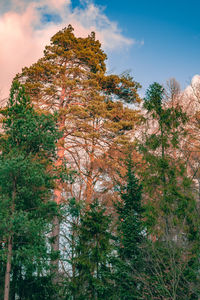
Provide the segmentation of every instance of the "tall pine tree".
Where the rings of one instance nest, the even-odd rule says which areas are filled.
[[[17,78],[22,81],[25,85],[33,103],[41,109],[58,111],[58,125],[60,130],[63,130],[64,134],[57,144],[57,158],[56,165],[61,167],[65,160],[69,162],[72,168],[76,169],[79,175],[74,185],[64,186],[60,180],[57,180],[57,184],[54,190],[54,200],[60,204],[64,199],[65,189],[67,193],[71,193],[71,197],[82,199],[89,205],[96,197],[95,193],[101,183],[102,187],[105,182],[103,172],[104,159],[110,149],[110,155],[121,144],[127,141],[127,137],[124,133],[129,130],[133,129],[137,113],[124,106],[120,100],[124,100],[130,103],[136,103],[139,99],[138,92],[139,84],[129,76],[106,75],[106,55],[101,48],[100,42],[95,39],[94,31],[86,38],[78,38],[74,35],[72,26],[71,25],[56,33],[51,39],[51,44],[45,47],[44,56],[29,68],[24,68],[21,74],[17,74]],[[59,248],[59,221],[55,218],[54,222],[55,224],[53,234],[55,243],[53,247],[56,252]],[[58,259],[54,264],[58,267]],[[113,101],[114,98],[120,101]]]

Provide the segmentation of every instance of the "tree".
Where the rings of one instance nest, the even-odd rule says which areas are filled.
[[[181,156],[179,151],[181,138],[185,135],[184,127],[187,121],[187,116],[182,111],[180,106],[171,106],[164,102],[164,88],[156,82],[148,88],[144,102],[144,107],[147,112],[147,116],[148,123],[155,125],[151,128],[151,132],[148,131],[139,147],[145,162],[144,171],[142,172],[145,197],[146,207],[146,224],[149,237],[154,242],[149,249],[153,249],[153,258],[148,265],[153,272],[149,276],[150,285],[154,275],[156,278],[156,282],[153,295],[156,300],[156,291],[163,291],[158,295],[164,299],[183,299],[183,293],[186,299],[193,299],[195,293],[193,285],[197,282],[197,255],[195,254],[199,242],[197,208],[195,199],[192,194],[191,181],[188,177],[184,164],[184,160]],[[182,290],[182,282],[187,282],[187,286]],[[168,276],[164,277],[167,272]]]
[[[73,260],[71,261],[74,265],[74,269],[73,278],[71,278],[71,282],[68,283],[69,289],[74,299],[104,299],[106,296],[107,300],[112,292],[110,280],[111,275],[109,267],[109,263],[112,247],[111,243],[110,224],[111,220],[109,216],[105,214],[105,209],[97,201],[91,203],[89,209],[83,210],[80,214],[80,222],[76,226],[72,232],[76,232],[76,237]]]
[[[96,158],[105,152],[112,140],[118,135],[122,140],[124,132],[133,128],[134,120],[137,114],[115,101],[111,101],[115,95],[115,100],[124,100],[131,103],[139,101],[139,97],[137,93],[139,86],[129,75],[124,74],[121,76],[113,75],[105,76],[106,66],[105,64],[106,54],[102,51],[100,42],[95,39],[95,34],[93,33],[86,38],[76,38],[73,33],[73,29],[70,24],[67,29],[65,28],[54,35],[51,39],[51,44],[45,48],[44,55],[40,60],[29,68],[24,68],[22,74],[18,74],[17,78],[24,82],[33,103],[37,104],[41,108],[49,110],[50,109],[58,111],[59,116],[58,121],[60,129],[64,131],[64,135],[58,144],[58,165],[62,164],[65,157],[78,171],[84,184],[84,188],[80,198],[86,198],[86,202],[90,204],[92,191],[95,182],[96,174],[93,175]],[[58,189],[55,193],[55,199],[57,203],[61,201],[62,187],[58,185]],[[85,165],[83,164],[82,157],[87,161]]]
[[[139,278],[142,286],[142,290],[144,297],[143,299],[167,299],[172,300],[179,299],[177,300],[198,299],[199,291],[199,285],[198,272],[199,266],[197,256],[197,249],[193,249],[193,253],[191,253],[191,248],[187,244],[183,245],[178,244],[177,242],[172,240],[164,241],[159,240],[153,241],[149,240],[142,250],[145,266],[145,272],[141,273]]]
[[[62,166],[65,161],[69,162],[72,168],[76,169],[79,175],[73,185],[64,186],[58,179],[54,192],[54,199],[58,204],[65,200],[63,196],[70,193],[72,198],[86,199],[84,201],[89,205],[95,197],[95,193],[105,177],[102,167],[110,149],[115,149],[119,145],[125,143],[128,139],[125,134],[129,130],[133,130],[137,113],[125,107],[119,101],[123,100],[133,104],[140,100],[137,91],[140,85],[132,79],[129,75],[123,74],[122,76],[112,75],[106,75],[106,68],[105,64],[106,54],[102,51],[100,42],[95,39],[95,34],[93,33],[86,38],[76,38],[73,33],[73,29],[70,24],[67,29],[65,28],[54,35],[51,39],[51,44],[45,48],[44,57],[39,60],[29,68],[24,68],[21,74],[17,74],[17,78],[24,83],[29,94],[32,102],[41,109],[56,111],[58,112],[58,125],[60,130],[63,130],[64,134],[57,143],[57,156],[56,167]],[[59,248],[59,222],[55,218],[53,235],[55,242],[53,247],[56,252]],[[58,269],[58,260],[55,263]]]
[[[142,245],[145,239],[144,234],[144,225],[142,219],[143,210],[142,205],[142,188],[135,175],[135,166],[131,155],[133,154],[129,151],[125,162],[126,172],[124,176],[120,175],[122,182],[117,184],[117,188],[120,196],[119,200],[116,204],[117,219],[116,246],[117,255],[114,259],[115,279],[116,296],[120,299],[140,299],[141,293],[141,285],[139,279],[144,267],[142,254]]]
[[[77,273],[76,266],[76,252],[77,242],[79,237],[79,233],[78,229],[80,225],[80,218],[82,213],[84,209],[84,205],[81,201],[77,201],[73,198],[69,199],[68,198],[68,202],[62,205],[62,218],[60,226],[60,232],[61,250],[62,248],[61,255],[61,271],[63,275],[62,285],[63,285],[62,291],[63,297],[69,297],[75,298],[76,294],[76,277]]]
[[[1,150],[0,161],[0,186],[1,194],[0,201],[1,221],[0,228],[2,245],[1,252],[1,256],[6,264],[5,269],[5,277],[4,300],[8,300],[10,292],[10,279],[12,273],[13,295],[13,299],[15,299],[17,277],[19,280],[18,284],[23,281],[29,285],[28,279],[38,276],[41,280],[45,268],[48,268],[47,258],[49,257],[45,234],[50,230],[50,223],[53,217],[57,214],[57,210],[55,202],[51,201],[51,191],[54,185],[54,176],[52,172],[52,166],[55,155],[55,144],[60,135],[57,129],[55,117],[49,114],[39,114],[34,109],[25,93],[24,87],[17,82],[14,82],[11,89],[10,97],[7,108],[0,110],[3,117],[3,132],[0,138],[0,146]],[[29,299],[29,296],[20,294],[21,299]],[[31,299],[36,299],[34,294]]]
[[[199,113],[200,109],[200,82],[198,74],[192,79],[191,83],[179,97],[178,100],[183,109],[187,113],[188,121],[186,125],[187,135],[182,144],[182,152],[185,158],[185,162],[187,166],[187,170],[188,174],[194,182],[194,186],[198,200],[200,199],[200,175],[199,170],[200,166],[199,155],[199,139],[200,117]]]

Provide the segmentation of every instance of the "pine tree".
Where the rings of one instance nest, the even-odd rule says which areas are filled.
[[[4,300],[8,300],[10,292],[10,283],[11,277],[12,296],[14,300],[16,294],[22,299],[49,299],[49,295],[41,280],[48,281],[48,276],[41,275],[48,271],[48,259],[49,255],[46,240],[46,234],[50,229],[50,223],[53,217],[57,214],[57,210],[55,202],[51,201],[51,191],[54,185],[54,176],[51,171],[53,162],[55,158],[55,144],[60,135],[56,127],[56,121],[54,117],[49,114],[38,114],[34,109],[26,95],[24,87],[17,82],[14,82],[11,89],[10,99],[6,108],[1,110],[3,117],[3,132],[0,138],[0,146],[1,150],[0,161],[0,208],[1,222],[0,227],[2,248],[0,253],[5,265],[5,277]],[[33,280],[41,290],[33,292],[32,287],[34,287]]]
[[[57,111],[59,116],[58,120],[59,128],[65,132],[58,144],[58,159],[57,164],[61,165],[64,158],[79,172],[83,183],[78,191],[76,184],[75,190],[71,196],[77,198],[79,193],[79,199],[84,199],[88,204],[91,202],[95,184],[101,175],[98,166],[98,160],[114,142],[118,143],[127,140],[123,133],[133,128],[137,113],[125,107],[119,101],[112,101],[113,97],[117,100],[126,101],[130,103],[135,103],[140,100],[137,91],[140,86],[131,76],[124,74],[120,76],[114,75],[106,75],[106,64],[105,66],[106,55],[101,48],[100,42],[95,39],[95,34],[93,33],[86,38],[78,38],[74,35],[72,26],[70,25],[54,35],[51,39],[51,44],[45,48],[44,57],[34,64],[29,68],[24,68],[21,74],[18,74],[17,78],[24,82],[33,103],[43,109]],[[61,201],[63,188],[58,182],[58,188],[55,192],[55,201],[60,204]]]
[[[127,142],[128,138],[125,134],[128,131],[133,129],[137,113],[124,106],[121,101],[126,101],[130,103],[135,103],[139,101],[137,90],[141,86],[128,75],[124,74],[122,76],[112,75],[106,75],[106,64],[105,66],[106,55],[101,48],[100,42],[95,39],[95,34],[93,33],[86,38],[76,38],[73,32],[73,27],[71,25],[56,33],[51,39],[51,44],[45,47],[44,57],[30,67],[23,69],[22,73],[17,75],[17,78],[24,83],[32,101],[37,107],[58,112],[58,128],[64,132],[64,134],[57,144],[57,157],[56,166],[60,167],[66,160],[74,170],[75,168],[79,175],[73,185],[68,186],[64,186],[60,180],[57,180],[57,184],[54,190],[54,199],[59,205],[64,199],[63,195],[70,193],[72,198],[84,199],[88,206],[95,197],[96,187],[102,185],[105,191],[103,176],[103,166],[108,153],[112,153],[118,146]],[[53,236],[55,241],[53,247],[54,251],[59,251],[59,222],[55,217]],[[58,260],[53,263],[58,267]],[[65,187],[66,193],[63,192]]]

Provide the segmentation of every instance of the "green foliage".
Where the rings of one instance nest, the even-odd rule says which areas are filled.
[[[57,130],[55,126],[56,117],[50,114],[40,114],[35,111],[30,101],[28,96],[26,95],[24,86],[19,84],[18,82],[14,82],[11,91],[9,100],[8,105],[6,109],[1,110],[1,113],[6,117],[3,121],[3,127],[7,136],[7,140],[1,138],[1,145],[4,141],[4,145],[6,148],[6,144],[10,147],[19,147],[23,151],[28,154],[37,154],[44,155],[44,153],[48,154],[49,158],[55,153],[55,141],[62,135]]]
[[[143,100],[145,100],[144,107],[145,108],[150,112],[154,111],[159,115],[160,115],[162,108],[162,100],[164,91],[163,87],[159,84],[155,82],[155,83],[150,86],[146,93],[146,98]]]
[[[143,228],[142,221],[142,215],[143,209],[141,205],[142,195],[142,188],[138,181],[139,180],[135,177],[134,164],[130,154],[127,160],[126,159],[126,164],[127,172],[123,178],[123,183],[119,185],[119,192],[121,200],[116,204],[119,222],[118,223],[118,231],[120,235],[120,240],[119,244],[121,245],[120,252],[120,256],[129,259],[135,257],[135,251],[139,251],[138,246],[143,238],[142,233]],[[133,243],[136,247],[134,250]]]
[[[129,74],[115,75],[106,75],[106,55],[102,49],[100,42],[96,40],[94,33],[85,38],[79,38],[75,36],[71,25],[55,34],[51,39],[50,45],[46,46],[43,57],[31,66],[23,69],[21,74],[18,74],[16,78],[25,83],[26,89],[34,105],[41,108],[46,111],[52,110],[58,112],[58,123],[60,127],[64,132],[64,137],[59,143],[59,148],[63,147],[62,162],[65,156],[71,159],[73,166],[80,175],[76,177],[75,184],[70,189],[72,190],[71,197],[75,195],[79,194],[79,200],[84,197],[86,202],[89,202],[96,197],[94,191],[94,186],[98,186],[99,182],[102,182],[102,173],[99,168],[103,163],[102,156],[112,148],[120,148],[123,144],[128,143],[129,139],[124,133],[133,129],[139,113],[123,105],[123,102],[136,103],[140,101],[138,90],[140,86]],[[80,184],[81,179],[86,184]],[[85,157],[84,161],[79,157]]]
[[[85,38],[76,38],[73,32],[73,28],[70,24],[68,27],[61,30],[54,35],[51,39],[51,44],[45,47],[44,57],[34,64],[29,68],[24,68],[21,74],[16,75],[16,79],[25,78],[25,84],[28,92],[33,100],[37,102],[44,98],[48,99],[48,104],[57,103],[59,99],[63,97],[61,106],[64,108],[66,103],[74,103],[74,98],[78,98],[79,102],[85,102],[92,95],[105,93],[106,96],[116,95],[120,99],[132,103],[136,101],[140,101],[137,91],[140,86],[130,75],[125,73],[120,76],[116,75],[105,75],[106,69],[105,61],[107,57],[101,48],[100,42],[96,40],[94,33]],[[60,88],[64,91],[60,94]],[[66,91],[70,92],[70,94],[66,94]]]
[[[67,291],[67,299],[73,296],[73,299],[104,299],[105,297],[109,298],[109,294],[112,294],[112,291],[110,282],[111,273],[108,264],[112,248],[110,239],[112,238],[109,230],[110,222],[111,222],[110,217],[105,214],[105,209],[96,201],[91,204],[89,208],[81,209],[79,204],[70,204],[70,210],[73,216],[79,216],[79,222],[73,222],[71,229],[71,238],[73,249],[73,255],[70,261],[72,268],[72,276],[67,283],[68,288]]]
[[[162,86],[157,83],[153,83],[147,91],[144,106],[147,110],[147,117],[146,122],[154,122],[156,133],[152,132],[145,135],[143,142],[139,145],[139,149],[143,155],[146,164],[144,170],[141,174],[147,201],[146,202],[148,209],[146,212],[150,212],[149,218],[146,214],[148,228],[155,230],[156,234],[161,235],[167,230],[169,234],[170,230],[184,222],[185,216],[187,220],[192,214],[195,215],[195,201],[191,193],[191,182],[187,176],[183,161],[180,155],[180,143],[181,139],[185,134],[184,126],[187,120],[187,116],[182,111],[180,106],[171,107],[164,102],[164,90]],[[183,226],[186,230],[187,225]],[[194,226],[188,223],[188,226]],[[150,209],[151,205],[154,208]],[[192,222],[195,222],[194,217]],[[152,221],[150,225],[150,218]],[[193,213],[191,214],[192,209]]]
[[[145,233],[142,218],[143,209],[141,204],[142,196],[142,188],[135,176],[135,167],[130,153],[126,161],[126,174],[122,178],[123,182],[118,184],[118,188],[120,196],[120,200],[116,204],[116,208],[118,216],[116,239],[116,247],[117,255],[113,260],[115,272],[114,279],[115,277],[116,295],[121,299],[127,300],[132,299],[139,299],[141,292],[141,285],[139,282],[138,278],[144,267],[143,262],[143,258],[141,254],[141,248],[145,239],[144,235]]]
[[[198,273],[198,254],[194,252],[199,246],[199,235],[198,231],[199,225],[197,207],[196,201],[192,193],[192,183],[186,172],[184,158],[181,154],[181,139],[185,134],[184,126],[186,125],[187,117],[178,105],[174,107],[164,101],[164,88],[155,82],[147,91],[144,106],[147,111],[147,124],[154,124],[153,132],[146,133],[143,142],[139,145],[139,149],[143,155],[145,165],[141,175],[145,196],[145,222],[150,241],[148,242],[143,255],[144,255],[146,263],[145,273],[141,276],[143,284],[143,292],[147,295],[151,295],[151,299],[197,299]]]
[[[51,199],[51,191],[54,186],[53,161],[55,157],[55,142],[61,136],[56,127],[55,118],[50,115],[38,114],[32,107],[23,87],[18,82],[14,82],[12,86],[8,106],[2,112],[4,117],[3,122],[3,127],[4,131],[0,138],[1,155],[0,156],[0,211],[1,221],[0,225],[1,239],[4,243],[4,247],[1,248],[0,252],[2,264],[5,268],[7,257],[11,253],[7,252],[7,246],[10,242],[12,247],[11,276],[12,280],[11,285],[12,291],[12,295],[18,294],[21,299],[50,299],[49,295],[42,298],[32,295],[31,289],[35,290],[35,285],[39,289],[44,289],[44,283],[50,281],[47,274],[49,254],[47,242],[47,234],[51,227],[50,223],[52,219],[57,213],[57,206]]]
[[[184,158],[181,152],[181,139],[186,136],[187,116],[178,105],[166,101],[166,92],[160,84],[154,82],[148,89],[143,103],[147,115],[143,119],[148,128],[140,137],[142,141],[137,145],[144,162],[138,170],[129,153],[125,162],[126,172],[124,176],[120,175],[119,182],[112,181],[113,175],[121,162],[117,152],[131,140],[125,133],[134,129],[139,113],[122,104],[140,102],[138,91],[140,85],[126,72],[119,76],[106,74],[106,56],[93,32],[86,38],[76,38],[71,25],[55,34],[51,39],[50,45],[46,46],[43,58],[16,76],[25,86],[16,81],[13,82],[8,106],[0,111],[2,116],[2,130],[0,136],[0,300],[4,290],[3,284],[8,264],[12,267],[9,276],[11,280],[10,299],[31,300],[59,299],[66,300],[107,299],[118,300],[157,299],[198,300],[200,295],[199,282],[199,223],[197,204],[192,191],[192,182],[186,171]],[[114,215],[109,215],[102,204],[111,194],[109,187],[116,187],[120,200],[116,203]],[[60,204],[62,194],[67,196],[71,193],[71,198],[58,207],[53,199],[52,194],[56,188],[55,197]],[[67,168],[68,156],[73,162],[77,171]],[[174,83],[172,93],[173,101],[177,91],[177,87]],[[61,229],[60,239],[61,251],[58,251],[59,229]],[[97,193],[101,202],[94,200]],[[58,257],[62,266],[60,274]],[[54,227],[53,238],[49,235]],[[51,251],[52,244],[55,251]],[[51,114],[55,110],[57,114]]]

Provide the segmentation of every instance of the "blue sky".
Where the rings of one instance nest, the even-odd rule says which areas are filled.
[[[175,77],[181,84],[182,88],[186,87],[194,75],[200,73],[200,19],[199,15],[200,9],[200,0],[192,0],[188,1],[184,0],[151,0],[139,0],[141,1],[129,0],[118,1],[110,0],[95,0],[95,3],[104,7],[104,11],[108,18],[117,22],[123,33],[126,37],[144,41],[144,45],[132,45],[121,51],[117,51],[108,52],[110,69],[116,72],[121,72],[127,69],[131,69],[135,79],[141,83],[146,88],[151,82],[156,81],[163,83],[171,77]],[[80,1],[73,0],[73,7],[80,5]]]
[[[144,95],[146,88],[154,81],[164,84],[168,79],[174,77],[179,81],[183,90],[189,84],[193,76],[200,73],[200,20],[199,16],[200,8],[200,0],[166,0],[125,0],[121,1],[107,0],[0,0],[0,95],[7,96],[9,92],[10,83],[17,72],[20,72],[22,67],[30,65],[43,55],[43,50],[46,44],[49,44],[50,37],[59,30],[71,23],[77,36],[87,36],[91,31],[95,31],[97,37],[101,42],[108,56],[108,73],[121,73],[129,69],[136,81],[140,82],[143,88],[140,94]]]

